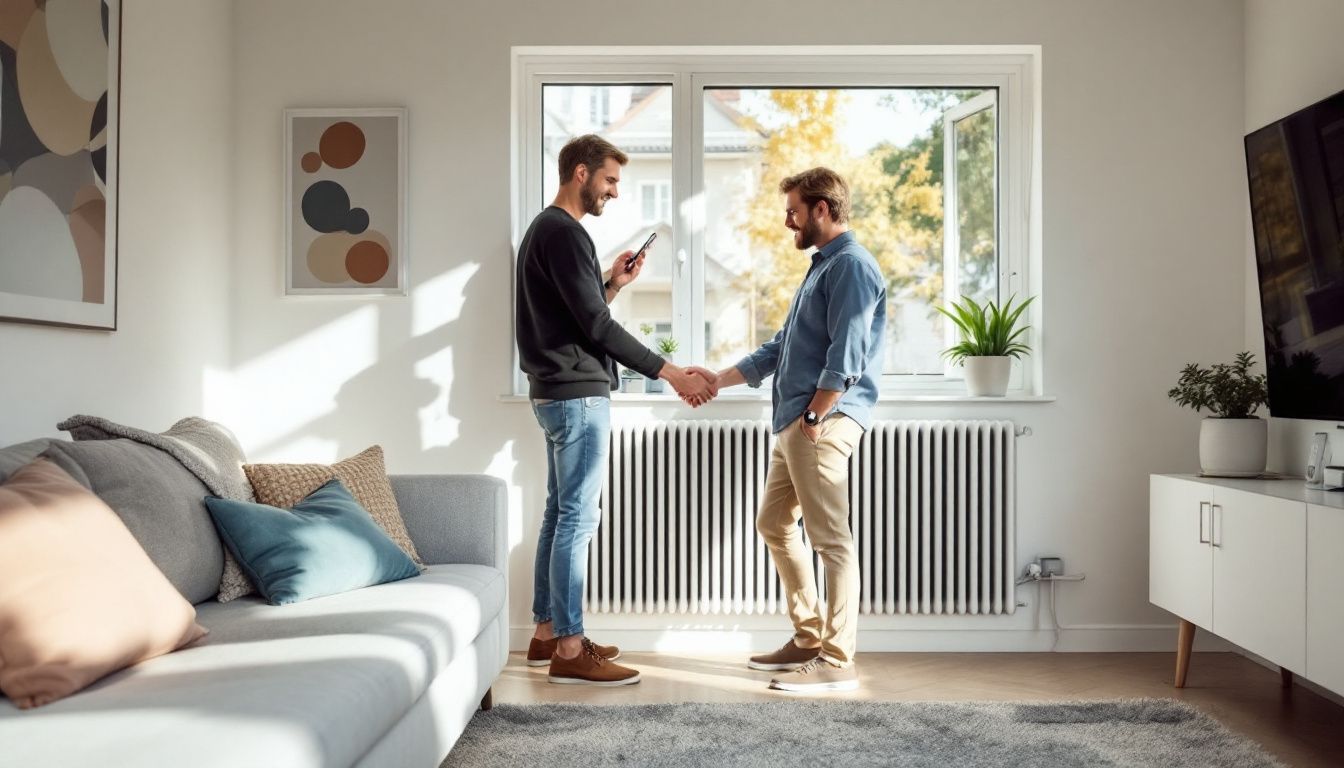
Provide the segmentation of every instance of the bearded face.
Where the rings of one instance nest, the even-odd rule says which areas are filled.
[[[797,230],[795,230],[795,245],[798,250],[805,250],[816,245],[820,238],[820,229],[818,223],[812,218],[808,216]]]

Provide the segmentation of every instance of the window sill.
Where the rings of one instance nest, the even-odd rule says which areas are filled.
[[[1058,398],[1054,395],[1010,394],[1004,397],[975,397],[964,395],[942,394],[893,394],[879,395],[879,403],[904,403],[996,404],[1008,403],[1019,404],[1056,402]],[[612,393],[613,404],[681,404],[679,398],[673,393],[656,394],[648,393]],[[758,393],[725,393],[704,407],[711,407],[716,403],[771,403],[770,392]],[[526,395],[507,394],[498,396],[498,401],[508,403],[530,403],[530,398]]]

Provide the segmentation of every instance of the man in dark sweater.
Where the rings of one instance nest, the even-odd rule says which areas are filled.
[[[620,650],[594,644],[583,635],[582,610],[589,543],[600,521],[599,498],[609,445],[610,392],[618,387],[617,362],[651,378],[663,378],[694,408],[713,397],[706,379],[663,360],[622,328],[611,316],[607,304],[640,274],[645,256],[628,251],[618,256],[605,278],[591,239],[579,222],[586,214],[601,215],[606,201],[615,198],[626,155],[599,136],[585,135],[568,142],[559,155],[560,188],[553,204],[537,216],[523,237],[517,261],[515,330],[522,370],[527,374],[534,413],[545,435],[547,450],[547,497],[535,562],[533,611],[536,630],[528,652],[528,665],[549,665],[549,682],[611,686],[638,683],[639,671],[613,663]]]

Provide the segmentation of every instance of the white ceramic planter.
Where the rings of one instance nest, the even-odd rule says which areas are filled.
[[[1012,358],[1007,356],[973,356],[964,358],[963,363],[969,396],[1002,397],[1006,395],[1011,371]]]
[[[1200,434],[1200,462],[1202,472],[1207,475],[1242,477],[1257,476],[1265,471],[1267,456],[1267,421],[1259,418],[1233,419],[1210,418],[1202,420]]]

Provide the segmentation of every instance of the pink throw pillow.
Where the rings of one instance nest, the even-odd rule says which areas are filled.
[[[0,488],[0,691],[22,709],[40,706],[77,692],[108,674],[193,643],[207,632],[195,622],[196,610],[180,595],[150,559],[119,518],[106,504],[49,460],[40,458],[15,472]]]

